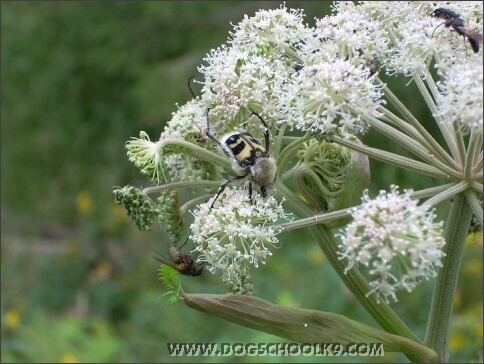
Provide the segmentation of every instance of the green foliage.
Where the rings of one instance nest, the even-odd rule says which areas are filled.
[[[40,305],[52,313],[60,312],[74,305],[79,288],[85,284],[88,274],[89,264],[86,260],[81,258],[78,252],[68,252],[68,253],[56,256],[48,257],[43,263],[40,274],[43,284],[38,285],[32,292],[32,299]]]
[[[172,304],[180,300],[179,294],[181,287],[180,288],[179,275],[180,273],[174,268],[164,264],[162,264],[159,269],[159,278],[164,284],[168,288],[167,292],[162,295],[164,296],[168,296],[168,302]]]
[[[17,328],[14,333],[6,331],[2,325],[2,362],[110,362],[115,361],[116,354],[122,345],[122,341],[114,333],[106,321],[90,317],[66,316],[59,320],[52,321],[50,314],[37,311],[28,316],[28,323]]]

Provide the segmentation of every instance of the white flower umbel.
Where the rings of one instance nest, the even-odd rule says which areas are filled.
[[[301,130],[327,133],[333,131],[339,126],[345,131],[352,133],[358,132],[365,128],[365,124],[362,122],[361,115],[379,116],[378,107],[382,102],[381,85],[377,85],[372,78],[368,68],[354,66],[350,61],[334,60],[306,66],[293,78],[292,83],[285,88],[282,98],[284,104],[282,108],[289,124]]]
[[[347,259],[348,263],[346,272],[354,267],[359,267],[374,279],[369,283],[373,288],[367,295],[376,293],[378,302],[381,298],[388,303],[390,298],[397,302],[396,292],[400,290],[412,291],[420,281],[437,275],[437,268],[442,265],[443,249],[445,241],[442,235],[442,223],[434,223],[435,215],[424,206],[418,206],[418,201],[410,198],[411,191],[407,191],[401,196],[398,191],[398,187],[392,185],[391,192],[381,191],[377,198],[372,200],[366,191],[362,199],[363,204],[351,211],[353,220],[345,229],[339,254],[341,259]]]
[[[211,114],[224,119],[225,123],[233,122],[241,108],[249,109],[258,111],[263,110],[266,116],[277,118],[279,114],[277,92],[283,83],[288,81],[300,65],[296,50],[307,40],[311,38],[312,31],[304,25],[302,11],[290,10],[283,7],[273,10],[261,10],[252,17],[245,16],[244,20],[235,26],[227,45],[223,45],[213,51],[203,60],[207,63],[199,68],[199,72],[205,76],[202,99],[208,104],[212,106]]]
[[[467,41],[450,27],[446,28],[443,24],[444,20],[430,16],[431,12],[440,7],[447,8],[459,14],[467,26],[482,34],[482,1],[428,2],[413,2],[409,1],[389,2],[368,1],[357,4],[350,2],[337,2],[334,7],[337,14],[322,19],[317,24],[320,35],[329,42],[335,42],[343,55],[346,53],[350,55],[356,48],[362,56],[369,60],[374,60],[387,69],[388,74],[402,74],[406,76],[412,76],[426,70],[432,61],[436,61],[436,67],[440,70],[444,70],[450,65],[468,56],[474,56]]]
[[[351,2],[338,2],[333,7],[337,13],[330,16],[326,16],[321,19],[316,19],[315,34],[315,39],[313,43],[308,43],[303,50],[310,59],[319,53],[323,56],[333,55],[343,59],[350,59],[355,65],[358,61],[369,66],[374,62],[379,63],[383,53],[388,50],[390,41],[384,28],[368,11],[362,11],[362,5],[357,5]]]
[[[178,109],[176,112],[172,113],[172,118],[166,125],[163,132],[161,134],[160,139],[179,138],[191,142],[205,140],[206,124],[207,106],[198,99],[193,99],[181,106],[177,105]]]
[[[445,120],[449,122],[454,122],[462,126],[465,132],[472,130],[481,134],[483,133],[483,87],[483,61],[482,57],[471,57],[473,58],[463,59],[458,63],[451,66],[448,70],[443,81],[438,83],[441,93],[440,97],[438,98],[440,115]]]
[[[250,270],[252,266],[256,268],[261,264],[265,264],[268,257],[272,254],[270,250],[278,246],[279,242],[276,236],[280,231],[266,225],[288,217],[281,204],[272,196],[264,200],[259,195],[253,196],[254,203],[252,205],[245,190],[227,188],[218,198],[214,208],[210,208],[213,199],[202,205],[192,213],[196,217],[190,228],[192,240],[198,245],[198,250],[201,251],[199,261],[207,263],[207,269],[212,272],[219,270],[222,272],[222,281],[235,293],[247,294],[252,292],[252,284],[250,278]]]

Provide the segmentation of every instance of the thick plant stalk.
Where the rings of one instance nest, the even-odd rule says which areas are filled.
[[[435,350],[439,356],[439,362],[448,362],[449,358],[448,349],[449,328],[451,322],[453,303],[457,285],[459,272],[465,240],[468,234],[468,231],[473,213],[464,194],[462,193],[454,197],[444,233],[447,244],[445,248],[446,257],[443,262],[443,266],[439,273],[435,285],[425,341],[426,345]]]

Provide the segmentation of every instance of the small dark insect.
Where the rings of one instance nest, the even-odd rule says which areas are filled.
[[[448,9],[443,8],[439,8],[432,11],[430,15],[433,17],[439,18],[445,20],[454,19],[459,18],[459,14],[456,13]]]
[[[182,274],[192,276],[200,276],[203,270],[206,265],[205,263],[198,263],[194,257],[191,254],[181,251],[181,247],[183,247],[186,243],[186,242],[179,248],[174,244],[170,244],[169,251],[169,259],[164,256],[160,253],[153,250],[158,256],[154,258],[160,262],[167,265],[172,267],[177,270]]]
[[[445,20],[446,21],[435,28],[433,34],[437,28],[443,24],[448,28],[451,27],[460,35],[467,38],[475,54],[479,52],[479,44],[483,42],[483,38],[481,34],[474,30],[466,26],[463,19],[458,16],[460,15],[448,9],[443,8],[439,8],[433,11],[429,14],[433,17]]]
[[[259,186],[262,197],[267,197],[269,191],[272,187],[276,179],[277,171],[276,160],[269,155],[270,141],[270,133],[269,128],[260,115],[253,111],[249,117],[253,115],[257,116],[265,128],[264,136],[265,140],[264,145],[250,134],[244,131],[228,134],[222,137],[222,141],[218,140],[211,131],[209,121],[209,114],[210,108],[207,111],[207,130],[206,135],[212,140],[217,143],[220,147],[231,160],[233,169],[238,175],[230,178],[223,183],[211,205],[211,209],[220,195],[225,189],[227,185],[237,180],[242,180],[248,177],[249,185],[249,199],[252,204],[252,192],[254,183]]]

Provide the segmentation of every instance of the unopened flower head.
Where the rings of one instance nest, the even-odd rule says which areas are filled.
[[[154,220],[158,217],[160,211],[157,205],[139,189],[132,186],[126,186],[122,188],[117,188],[113,191],[114,195],[114,201],[116,204],[123,205],[131,221],[141,230],[150,230]]]
[[[157,204],[159,207],[158,219],[160,223],[164,223],[166,227],[166,231],[173,237],[173,241],[180,241],[184,228],[184,224],[183,217],[180,212],[179,197],[179,191],[175,190],[168,190],[161,193],[157,200]]]
[[[367,188],[370,181],[370,171],[368,157],[358,152],[334,143],[323,140],[311,139],[301,144],[297,152],[297,156],[300,162],[295,169],[294,178],[299,191],[309,204],[319,211],[331,212],[358,205],[363,191]],[[333,220],[324,224],[328,227],[335,228],[346,225],[352,219],[348,216],[341,219]],[[345,139],[360,143],[354,135],[340,135]]]
[[[236,293],[250,293],[251,289],[247,285],[250,280],[250,270],[251,266],[257,267],[261,264],[265,264],[267,258],[272,254],[270,250],[278,246],[279,242],[276,236],[280,231],[268,225],[275,223],[280,219],[287,219],[288,217],[281,204],[272,196],[264,199],[258,195],[253,197],[254,204],[250,204],[246,190],[227,188],[218,198],[214,208],[210,208],[212,200],[202,205],[192,213],[196,217],[190,228],[192,239],[200,249],[200,261],[208,264],[207,269],[213,272],[220,269],[223,273],[222,280]]]
[[[442,250],[445,243],[442,233],[442,223],[434,223],[435,214],[422,206],[418,206],[418,201],[410,198],[410,190],[400,195],[396,186],[392,186],[391,192],[381,191],[376,199],[370,199],[366,190],[362,199],[363,204],[352,211],[353,220],[345,229],[340,248],[340,259],[347,259],[348,263],[346,271],[355,266],[362,268],[371,278],[372,290],[366,294],[376,293],[378,302],[381,298],[387,302],[391,299],[397,301],[396,292],[403,289],[411,292],[420,281],[436,276],[438,267],[442,265],[442,259],[445,254]]]
[[[482,57],[475,57],[468,59],[464,59],[450,67],[439,85],[441,92],[439,100],[439,111],[438,116],[442,116],[444,121],[458,124],[466,131],[473,130],[481,134],[483,133],[483,87],[483,66]]]

